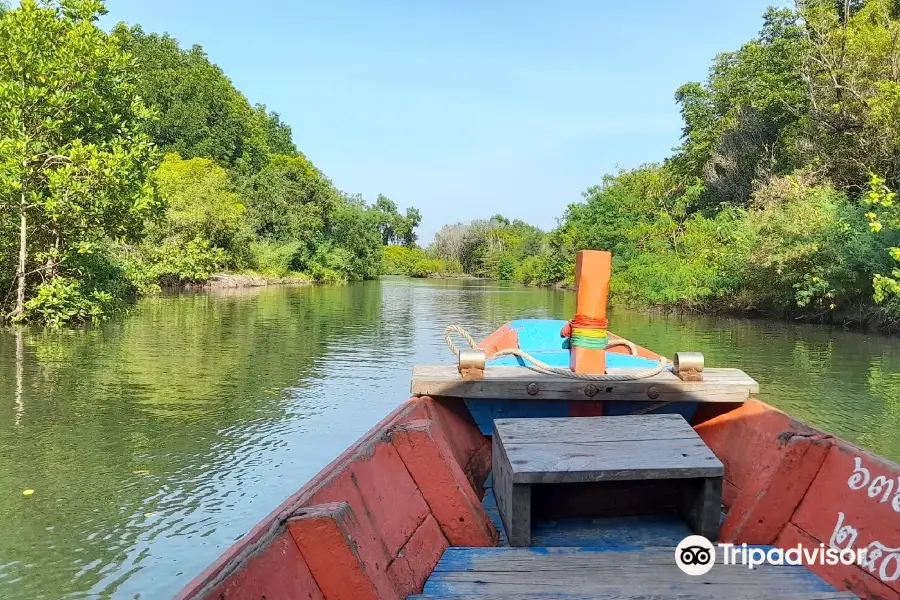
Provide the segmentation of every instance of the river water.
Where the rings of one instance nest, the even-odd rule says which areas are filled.
[[[463,324],[479,339],[512,318],[570,317],[574,310],[574,294],[488,282],[388,279],[334,287],[278,287],[145,299],[129,315],[97,328],[49,333],[38,330],[0,331],[0,598],[10,600],[44,598],[168,598],[262,518],[406,397],[413,364],[450,361],[441,333],[447,324]],[[708,366],[739,367],[760,381],[760,398],[798,417],[895,460],[900,459],[900,343],[893,338],[775,322],[612,311],[611,328],[617,333],[669,356],[676,350],[702,350]]]

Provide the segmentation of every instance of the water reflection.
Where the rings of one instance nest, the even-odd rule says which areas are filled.
[[[0,598],[110,597],[164,598],[170,596],[280,502],[407,396],[412,364],[449,360],[441,335],[447,324],[462,324],[480,338],[508,319],[527,317],[567,317],[574,309],[573,294],[476,281],[417,281],[391,278],[352,286],[271,288],[144,300],[128,317],[95,329],[49,333],[26,330],[0,332]],[[895,459],[900,457],[900,443],[894,434],[900,422],[900,343],[893,339],[775,323],[613,311],[613,330],[664,353],[693,349],[705,352],[709,365],[742,367],[760,381],[762,398],[802,418]],[[26,487],[36,490],[31,498],[21,495]]]

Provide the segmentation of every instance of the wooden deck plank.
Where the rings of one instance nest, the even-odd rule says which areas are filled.
[[[592,593],[587,595],[574,593],[540,594],[500,593],[480,593],[466,594],[417,595],[409,596],[407,600],[655,600],[652,596],[624,594],[616,592],[605,594]],[[858,600],[857,596],[850,592],[800,592],[787,595],[781,594],[774,596],[760,596],[752,593],[745,596],[728,596],[733,599],[742,600]],[[676,591],[669,595],[655,597],[664,600],[717,600],[721,597],[690,591],[692,592],[681,593]]]
[[[683,598],[756,600],[778,598],[816,598],[835,593],[835,589],[804,567],[761,565],[752,571],[744,566],[726,566],[719,564],[703,577],[690,577],[676,567],[673,547],[648,547],[641,548],[448,548],[426,584],[422,593],[436,597],[517,598],[529,595],[542,597],[611,599],[638,598],[646,599]]]
[[[570,442],[583,443],[683,439],[697,439],[698,435],[688,423],[679,415],[630,415],[622,416],[593,418],[585,417],[576,420],[567,418],[495,419],[495,425],[506,443],[525,444],[537,443]]]
[[[738,369],[704,369],[704,380],[699,382],[683,382],[668,370],[649,378],[633,381],[609,382],[595,382],[542,374],[525,367],[487,366],[482,380],[462,380],[456,367],[452,365],[420,365],[413,368],[411,391],[415,396],[449,396],[473,399],[516,399],[525,400],[642,401],[671,402],[675,401],[741,403],[760,390],[757,382]]]
[[[678,479],[704,477],[721,477],[724,473],[723,464],[695,434],[695,439],[660,440],[652,443],[645,441],[598,442],[589,443],[579,442],[536,443],[503,445],[512,466],[512,482],[517,483],[568,483],[658,479]]]

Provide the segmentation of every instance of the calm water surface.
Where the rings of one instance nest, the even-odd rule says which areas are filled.
[[[144,300],[131,315],[97,329],[56,333],[0,331],[0,598],[8,600],[43,598],[167,598],[408,395],[411,365],[450,360],[440,334],[447,324],[462,324],[480,338],[511,318],[572,316],[575,297],[570,293],[468,281],[385,280],[338,287],[283,287]],[[760,381],[762,399],[896,461],[900,455],[900,342],[892,338],[804,326],[716,318],[650,315],[619,311],[611,315],[613,331],[668,355],[677,350],[704,351],[708,365],[740,367]]]

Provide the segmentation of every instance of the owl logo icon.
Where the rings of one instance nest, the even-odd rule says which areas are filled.
[[[675,550],[675,560],[678,567],[685,573],[692,576],[700,576],[710,571],[715,563],[716,555],[714,546],[708,539],[702,536],[693,535],[685,538],[679,543]]]

